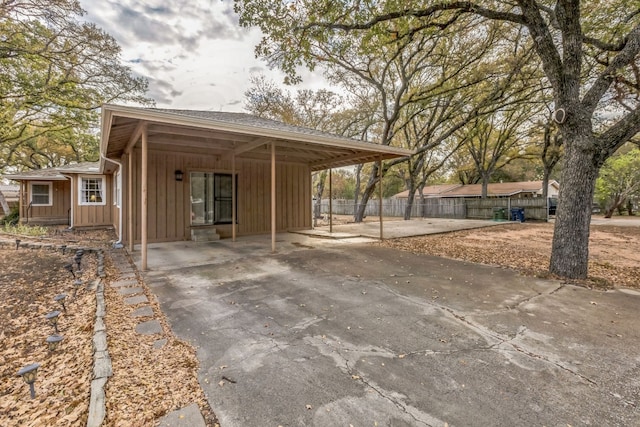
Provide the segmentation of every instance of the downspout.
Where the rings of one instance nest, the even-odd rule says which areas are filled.
[[[75,210],[74,208],[75,204],[74,199],[74,182],[71,176],[62,174],[65,178],[69,179],[70,185],[70,191],[71,201],[70,206],[69,221],[69,225],[68,229],[71,230],[73,229],[74,219],[74,214]]]
[[[119,210],[119,222],[118,239],[113,245],[114,249],[119,249],[123,248],[122,240],[123,230],[123,210],[122,203],[120,203]],[[119,169],[118,180],[118,188],[120,188],[120,198],[122,193],[122,175],[123,171],[121,163],[115,160],[107,158],[101,152],[100,155],[105,161],[111,162],[117,165]],[[116,199],[116,203],[118,202]]]

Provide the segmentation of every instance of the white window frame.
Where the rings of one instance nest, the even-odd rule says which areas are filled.
[[[121,207],[121,188],[120,184],[121,182],[120,177],[120,173],[122,173],[118,170],[113,176],[113,205],[114,205],[119,208]]]
[[[106,191],[105,187],[106,185],[106,181],[105,176],[93,175],[87,176],[78,176],[78,204],[81,206],[91,206],[106,205]],[[85,201],[84,193],[83,184],[87,180],[101,180],[100,190],[101,194],[102,201],[98,202]]]
[[[30,205],[35,206],[53,206],[52,193],[52,181],[30,181]],[[33,187],[35,185],[44,185],[48,186],[48,203],[35,203],[33,197],[34,196]]]

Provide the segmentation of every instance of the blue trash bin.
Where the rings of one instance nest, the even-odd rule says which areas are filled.
[[[511,220],[514,221],[524,222],[525,221],[524,208],[516,207],[512,207],[510,211],[511,213]]]

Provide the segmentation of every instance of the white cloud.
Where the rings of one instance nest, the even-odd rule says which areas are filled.
[[[160,108],[181,108],[230,111],[241,111],[244,103],[244,93],[249,87],[249,78],[252,73],[262,73],[277,82],[282,81],[282,74],[275,70],[269,70],[265,63],[254,57],[254,47],[262,37],[258,29],[247,29],[239,26],[237,16],[233,13],[233,1],[195,0],[182,0],[169,2],[163,0],[81,0],[81,5],[87,12],[86,19],[95,23],[115,38],[122,48],[122,60],[137,74],[149,79],[149,96],[153,97]],[[324,80],[317,74],[303,73],[304,87],[313,89],[325,86]]]

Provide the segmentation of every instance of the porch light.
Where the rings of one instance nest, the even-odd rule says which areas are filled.
[[[184,175],[182,171],[180,170],[176,170],[175,173],[175,180],[179,182],[183,181],[183,175]]]
[[[31,398],[35,398],[35,392],[34,383],[36,379],[37,374],[37,370],[41,365],[37,363],[33,363],[24,367],[18,371],[18,375],[20,375],[26,383],[30,386],[30,390]]]
[[[51,312],[46,315],[45,316],[45,317],[49,322],[52,326],[53,324],[56,334],[59,332],[57,325],[58,323],[58,317],[61,313],[62,312],[56,310]]]
[[[46,340],[48,347],[49,351],[55,351],[59,345],[60,343],[64,338],[63,336],[56,334],[49,336]]]
[[[54,301],[55,301],[61,304],[62,307],[64,312],[66,313],[67,312],[65,304],[65,299],[67,295],[65,294],[59,294],[54,297]]]

